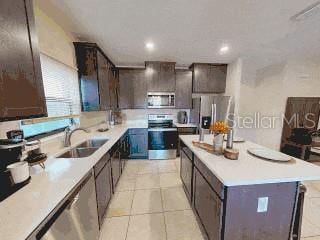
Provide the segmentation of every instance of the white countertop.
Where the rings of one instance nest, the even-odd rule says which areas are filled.
[[[174,125],[179,128],[189,128],[189,127],[193,128],[197,128],[197,125],[192,123],[183,124],[177,123],[175,121]]]
[[[146,122],[127,122],[126,124],[116,125],[105,133],[93,132],[79,142],[73,144],[73,147],[89,138],[101,137],[110,139],[102,147],[89,157],[85,158],[65,159],[57,159],[53,157],[49,157],[47,161],[45,171],[38,167],[32,167],[31,178],[31,182],[23,188],[0,203],[0,240],[21,240],[26,239],[69,193],[93,167],[110,148],[115,144],[128,128],[147,128]],[[66,151],[66,148],[54,155],[56,156]]]
[[[240,152],[238,160],[231,160],[227,159],[223,156],[218,156],[207,152],[197,147],[193,146],[192,141],[199,141],[199,135],[181,135],[180,138],[190,149],[213,173],[225,186],[232,186],[247,185],[271,183],[290,182],[314,180],[320,180],[320,167],[302,160],[296,159],[294,163],[283,163],[264,160],[253,156],[247,152],[247,149],[252,148],[258,148],[262,146],[250,142],[238,143],[234,143],[234,148],[239,149]],[[205,142],[212,144],[213,140],[212,135],[205,135]]]

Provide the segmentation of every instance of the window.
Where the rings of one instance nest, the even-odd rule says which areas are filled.
[[[40,55],[43,81],[48,115],[48,120],[30,124],[24,124],[23,120],[20,127],[24,132],[25,137],[29,137],[50,132],[64,128],[69,125],[74,121],[80,121],[71,116],[80,114],[80,99],[79,92],[78,75],[76,70],[54,59],[43,54]],[[66,117],[61,119],[53,117]]]

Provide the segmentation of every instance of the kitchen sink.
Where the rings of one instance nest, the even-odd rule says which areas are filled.
[[[58,156],[56,157],[59,158],[82,158],[87,157],[91,155],[104,144],[110,139],[101,138],[97,138],[95,139],[89,139],[82,143]]]
[[[85,147],[87,148],[82,147],[78,147],[76,148],[70,149],[70,150],[58,156],[57,158],[82,158],[87,157],[93,154],[98,148],[90,147]]]
[[[109,139],[99,138],[95,138],[97,139],[89,139],[86,141],[76,146],[76,148],[98,148],[105,144]]]

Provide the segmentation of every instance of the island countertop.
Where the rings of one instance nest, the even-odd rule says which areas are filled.
[[[198,141],[199,137],[198,135],[180,135],[180,138],[186,145],[207,167],[225,186],[233,186],[248,185],[272,183],[295,182],[314,180],[320,180],[320,167],[318,166],[299,159],[293,158],[293,161],[285,163],[283,162],[274,162],[261,159],[252,155],[246,151],[250,148],[264,148],[257,144],[247,141],[243,143],[234,143],[234,148],[239,149],[239,160],[230,160],[221,155],[215,155],[208,152],[193,145],[191,141]],[[205,135],[205,142],[211,144],[213,141],[213,135]]]

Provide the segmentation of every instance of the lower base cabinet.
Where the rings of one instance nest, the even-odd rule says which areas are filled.
[[[148,157],[148,129],[129,129],[128,134],[129,139],[130,151],[129,158],[136,159],[147,159]]]
[[[286,240],[291,239],[292,226],[295,220],[295,214],[300,214],[296,210],[296,201],[299,194],[299,182],[279,183],[272,183],[232,186],[225,186],[209,168],[186,146],[181,141],[181,178],[187,197],[192,196],[192,206],[194,211],[197,216],[198,222],[202,227],[203,231],[207,236],[208,240],[244,240],[248,239],[253,240]],[[267,198],[267,205],[262,205],[266,210],[258,210],[258,200]]]
[[[98,217],[100,228],[102,224],[104,216],[106,212],[107,208],[112,196],[112,189],[111,168],[111,159],[106,155],[96,164],[95,169],[95,177],[96,191],[97,201]]]
[[[184,188],[189,201],[190,203],[192,200],[192,183],[193,165],[193,160],[189,158],[187,154],[182,150],[184,149],[183,146],[180,154],[181,158],[180,171],[180,175],[183,185]]]
[[[111,156],[112,172],[112,182],[113,192],[115,192],[115,188],[118,182],[121,175],[121,161],[120,150],[117,146],[116,148],[112,150]],[[119,144],[115,144],[117,145]]]
[[[218,196],[212,189],[208,183],[198,170],[197,168],[194,168],[194,208],[208,237],[209,240],[221,240],[221,227],[223,207],[223,203]]]

